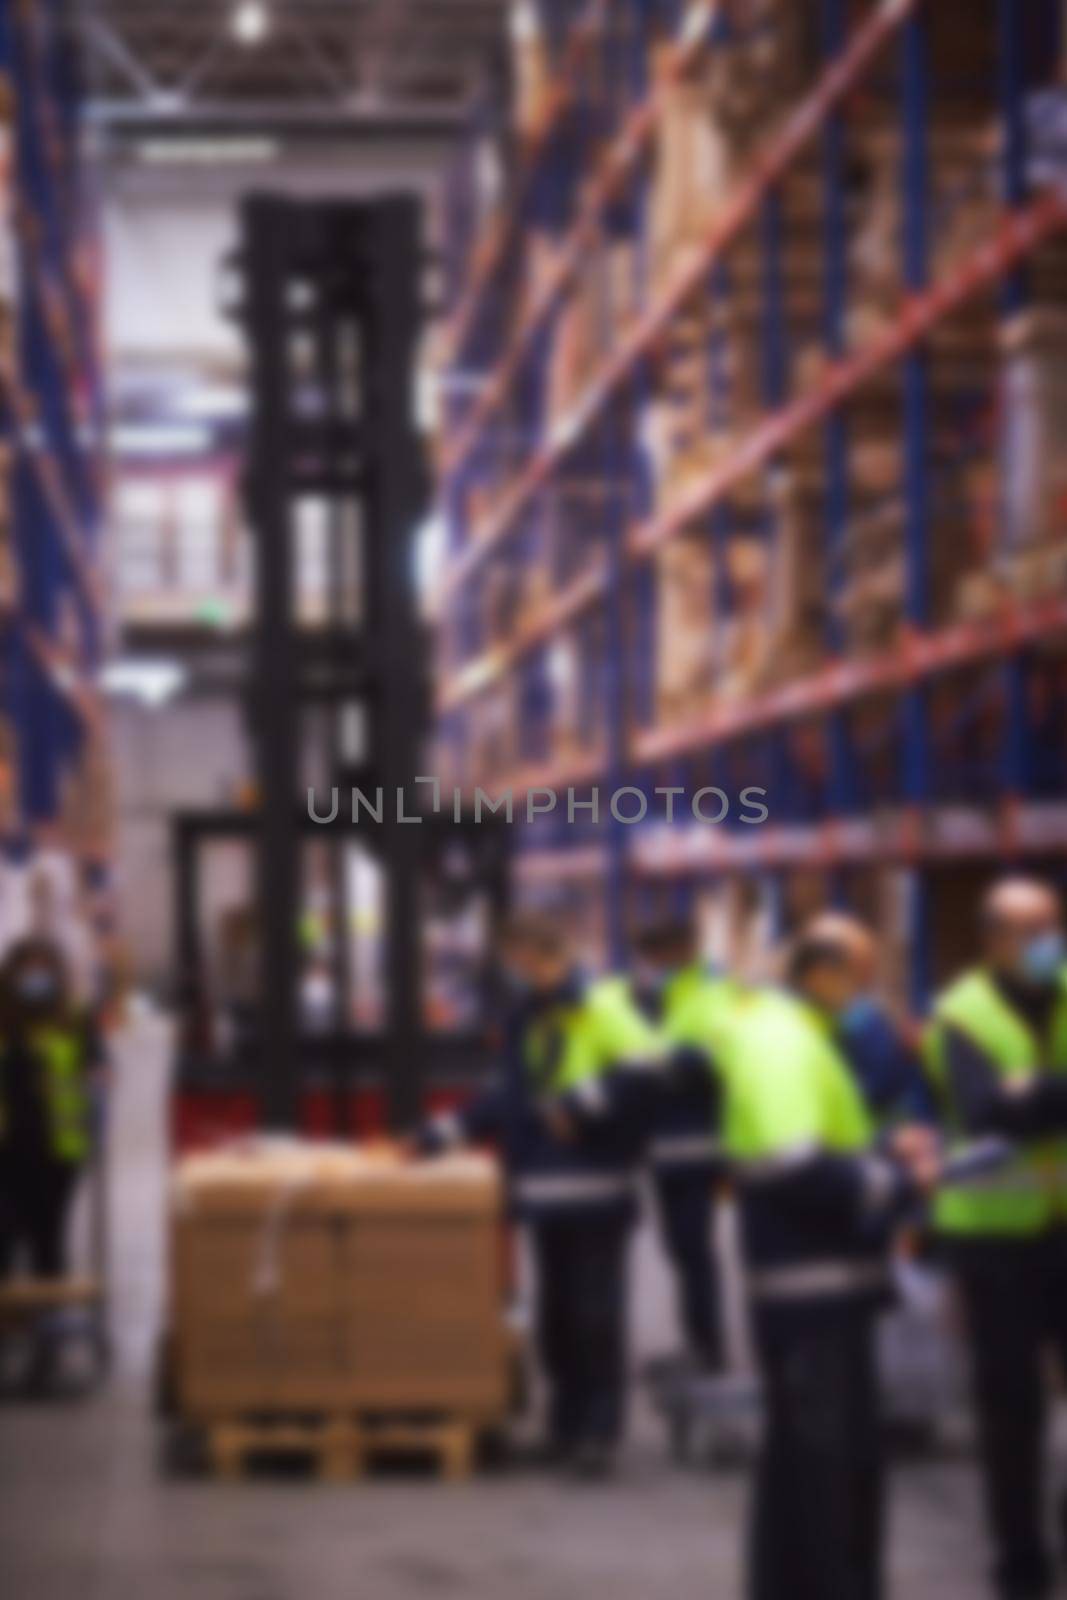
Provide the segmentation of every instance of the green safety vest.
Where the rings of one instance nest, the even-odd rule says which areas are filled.
[[[77,1165],[86,1160],[90,1152],[89,1105],[84,1079],[84,1042],[78,1031],[67,1028],[44,1026],[34,1031],[29,1040],[30,1049],[38,1060],[43,1077],[44,1096],[52,1156],[61,1161]],[[0,1134],[5,1130],[7,1116],[3,1087],[3,1075],[6,1046],[0,1040]]]
[[[747,991],[733,979],[710,971],[700,962],[687,966],[672,977],[666,986],[661,1027],[667,1043],[672,1046],[687,1046],[714,1057],[716,1035],[728,1020],[733,1006]]]
[[[526,1070],[545,1093],[558,1094],[574,1089],[606,1073],[621,1062],[658,1060],[664,1052],[660,1036],[632,1001],[625,979],[613,977],[595,981],[573,1005],[561,1005],[533,1021],[522,1042]]]
[[[951,1123],[958,1129],[960,1121],[948,1078],[943,1027],[949,1025],[967,1036],[989,1059],[991,1065],[1006,1083],[1044,1070],[1067,1075],[1067,968],[1060,976],[1060,999],[1053,1013],[1049,1039],[1039,1040],[1001,994],[991,975],[980,968],[960,978],[938,999],[926,1041],[927,1065],[946,1105]],[[935,1224],[944,1232],[955,1235],[1032,1235],[1067,1217],[1067,1140],[1062,1137],[1032,1142],[1011,1164],[965,1185],[954,1185],[938,1194],[934,1211]]]
[[[874,1141],[873,1123],[846,1060],[833,1039],[830,1024],[810,1006],[783,992],[767,990],[735,993],[729,1010],[717,1032],[715,1057],[724,1091],[723,1138],[726,1150],[742,1171],[745,1163],[772,1160],[777,1156],[808,1146],[840,1154],[860,1153]]]

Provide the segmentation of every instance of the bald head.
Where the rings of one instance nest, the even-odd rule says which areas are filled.
[[[1059,896],[1050,886],[1037,879],[1015,876],[998,881],[987,893],[982,902],[982,917],[986,959],[991,967],[1009,977],[1030,982],[1054,980],[1063,961],[1063,913]]]
[[[822,1009],[839,1014],[872,984],[876,971],[876,945],[870,930],[856,918],[840,912],[824,912],[809,920],[802,929],[793,946],[790,962],[790,975],[793,986]]]
[[[877,948],[873,933],[862,920],[843,912],[830,911],[820,913],[809,920],[803,930],[802,937],[839,949],[847,959],[862,970],[864,984],[873,981],[877,968]]]

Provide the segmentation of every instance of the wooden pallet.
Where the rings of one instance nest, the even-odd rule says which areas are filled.
[[[428,1456],[434,1460],[441,1478],[454,1482],[468,1478],[473,1470],[479,1427],[473,1420],[453,1417],[413,1418],[387,1416],[359,1417],[341,1415],[310,1418],[281,1417],[214,1419],[203,1426],[210,1470],[220,1479],[232,1480],[242,1477],[256,1457],[289,1455],[306,1457],[320,1480],[339,1482],[363,1478],[374,1461],[386,1457]]]
[[[470,1420],[461,1418],[401,1419],[386,1418],[358,1420],[353,1431],[355,1475],[363,1476],[371,1459],[384,1456],[429,1455],[435,1460],[441,1477],[452,1482],[468,1478],[473,1470],[478,1429]]]
[[[99,1281],[93,1278],[71,1278],[49,1279],[16,1278],[0,1285],[0,1321],[11,1321],[29,1318],[54,1310],[95,1305],[102,1299],[103,1289]]]
[[[215,1420],[206,1426],[205,1435],[210,1468],[217,1478],[232,1480],[242,1477],[254,1457],[298,1454],[311,1462],[318,1478],[327,1481],[342,1481],[353,1476],[350,1426],[345,1418],[298,1419],[256,1419]]]

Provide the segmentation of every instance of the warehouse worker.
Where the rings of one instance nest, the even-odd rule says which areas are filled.
[[[688,1073],[675,1093],[661,1095],[653,1104],[648,1159],[661,1234],[676,1280],[680,1319],[690,1353],[705,1370],[716,1371],[722,1364],[721,1306],[718,1271],[713,1249],[713,1214],[716,1191],[723,1178],[717,1131],[717,1088],[711,1072]],[[632,988],[643,1014],[660,1029],[668,1049],[703,1043],[706,1030],[733,995],[733,985],[699,958],[695,930],[689,921],[673,921],[647,926],[636,937]]]
[[[1015,877],[992,888],[983,904],[983,963],[952,983],[936,1002],[929,1040],[930,1066],[943,1094],[951,1128],[960,1136],[1003,1135],[1021,1145],[1015,1164],[982,1183],[944,1193],[936,1207],[935,1218],[960,1285],[967,1318],[986,1496],[995,1555],[994,1588],[1001,1600],[1037,1600],[1053,1592],[1053,1563],[1043,1525],[1043,1452],[1049,1399],[1043,1358],[1046,1344],[1054,1343],[1061,1365],[1067,1366],[1067,968],[1061,906],[1052,891],[1040,882]]]
[[[423,1128],[416,1143],[429,1153],[458,1141],[500,1140],[515,1214],[530,1225],[538,1279],[537,1336],[550,1393],[549,1446],[552,1458],[586,1477],[608,1473],[623,1426],[626,1342],[626,1262],[628,1238],[635,1213],[636,1169],[643,1139],[635,1121],[621,1114],[603,1117],[591,1132],[577,1131],[552,1103],[566,1093],[594,1103],[603,1076],[615,1068],[645,1069],[662,1051],[657,1035],[635,1007],[621,978],[587,982],[578,972],[565,936],[556,920],[523,915],[505,929],[501,955],[515,997],[506,1020],[504,1058],[497,1082],[458,1113],[436,1118]]]
[[[837,1020],[837,1038],[854,1071],[868,1108],[880,1129],[905,1123],[936,1124],[939,1112],[918,1049],[913,1047],[876,994],[877,944],[869,928],[859,919],[845,912],[823,912],[806,924],[805,936],[820,942],[841,942],[850,950],[857,980],[862,986]]]
[[[11,1276],[23,1251],[33,1275],[47,1279],[61,1278],[67,1271],[67,1225],[78,1178],[90,1154],[90,1079],[100,1066],[101,1049],[92,1025],[72,1004],[65,962],[53,941],[34,937],[13,945],[0,971],[0,1279]],[[54,1341],[41,1343],[29,1379],[31,1386],[46,1388],[53,1374]]]
[[[834,1033],[836,1023],[861,988],[864,974],[845,940],[800,937],[788,964],[791,993],[755,992],[739,1001],[716,1041],[716,1062],[723,1092],[723,1140],[737,1187],[755,1340],[764,1383],[766,1422],[756,1486],[748,1591],[753,1600],[802,1595],[808,1600],[873,1600],[882,1591],[882,1471],[874,1333],[876,1314],[889,1300],[888,1244],[895,1219],[936,1176],[935,1136],[901,1129],[884,1149],[877,1148],[871,1115]]]

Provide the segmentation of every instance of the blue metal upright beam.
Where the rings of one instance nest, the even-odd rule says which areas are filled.
[[[1027,135],[1023,39],[1024,9],[1013,0],[998,0],[998,96],[1002,134],[1001,153],[1001,188],[1003,201],[1010,210],[1021,207],[1028,198],[1027,165]],[[1025,666],[1022,656],[1008,657],[1003,668],[1004,722],[1001,781],[1003,803],[1009,807],[1024,795],[1027,779],[1027,718]],[[1003,316],[1017,315],[1025,306],[1028,298],[1028,274],[1021,267],[1007,277],[1000,296]],[[1007,510],[1002,486],[999,512],[1003,522]]]
[[[601,804],[627,781],[629,706],[625,620],[627,571],[626,548],[627,497],[623,489],[627,480],[627,445],[621,429],[617,406],[606,419],[602,447],[602,468],[605,479],[605,501],[607,577],[604,599],[606,625],[605,698],[607,741],[606,759],[607,781]],[[632,829],[610,814],[601,821],[607,832],[606,910],[609,958],[612,966],[622,966],[628,957],[628,838]]]
[[[905,23],[901,42],[902,102],[903,276],[906,294],[918,294],[927,287],[929,258],[929,162],[928,139],[929,91],[925,20],[921,12]],[[928,364],[926,351],[919,347],[906,357],[903,370],[904,402],[905,613],[907,627],[920,631],[929,623],[930,517],[928,429],[930,421]],[[919,687],[905,692],[903,706],[904,801],[919,819],[930,800],[930,752],[926,693]],[[928,887],[922,869],[915,868],[910,892],[909,995],[914,1010],[922,1010],[931,987]]]
[[[840,361],[847,350],[848,242],[846,200],[845,126],[839,110],[826,119],[822,144],[822,178],[824,197],[823,246],[823,343],[830,361]],[[844,551],[849,515],[849,435],[847,417],[836,407],[824,426],[825,501],[824,574],[828,605],[826,643],[831,656],[841,653],[843,640],[834,605],[842,590]],[[828,757],[827,812],[832,818],[847,814],[853,803],[852,758],[846,717],[835,712],[827,718]],[[821,9],[823,53],[829,62],[839,56],[845,44],[845,9],[843,0],[822,0]],[[840,885],[831,884],[833,895]]]

